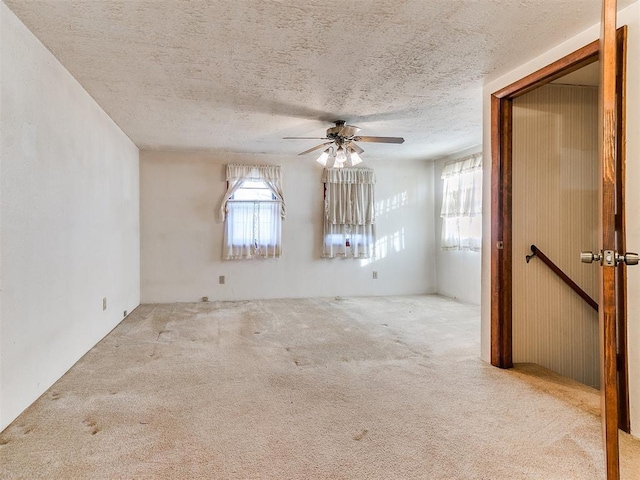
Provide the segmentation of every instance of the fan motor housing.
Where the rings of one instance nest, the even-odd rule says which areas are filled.
[[[334,138],[338,136],[343,127],[333,127],[328,129],[327,128],[326,136],[329,138]]]
[[[327,138],[334,139],[345,139],[353,137],[360,129],[359,127],[349,125],[345,125],[345,121],[341,120],[335,122],[336,126],[328,129],[326,133]]]

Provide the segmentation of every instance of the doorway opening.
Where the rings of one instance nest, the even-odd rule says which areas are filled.
[[[596,389],[600,387],[599,328],[598,320],[599,269],[581,262],[577,251],[593,249],[598,243],[598,104],[599,62],[596,61],[576,71],[513,99],[512,155],[513,271],[512,307],[513,311],[513,363],[533,363]],[[566,277],[587,296],[582,296],[565,283]]]
[[[585,72],[574,73],[597,62],[599,57],[599,41],[595,41],[586,46],[493,94],[492,99],[492,158],[491,283],[491,363],[501,368],[513,367],[514,339],[513,311],[514,307],[514,272],[513,263],[516,255],[524,260],[523,252],[514,250],[514,229],[522,219],[514,219],[514,188],[524,188],[519,184],[514,184],[514,100],[543,86],[553,89],[549,84],[570,74],[578,75]],[[624,243],[624,123],[625,59],[626,27],[621,27],[617,37],[619,61],[617,85],[619,108],[617,143],[618,151],[616,202],[618,215],[617,230],[618,251],[626,251]],[[618,369],[619,429],[630,432],[629,418],[626,338],[626,271],[621,267],[616,274],[620,294],[618,300]],[[575,258],[579,258],[580,245],[576,245]],[[546,301],[543,297],[537,301]]]

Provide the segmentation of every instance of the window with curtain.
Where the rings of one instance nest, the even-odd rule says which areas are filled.
[[[221,218],[225,223],[223,250],[223,259],[279,258],[282,254],[282,221],[286,215],[286,208],[282,188],[281,170],[279,166],[253,165],[227,165],[226,174],[228,187],[222,202],[220,213]]]
[[[373,169],[357,168],[344,168],[340,169],[324,169],[322,180],[325,188],[324,209],[323,242],[322,256],[326,258],[345,257],[361,259],[372,258],[374,254],[375,242],[375,198],[374,194],[375,178]]]
[[[459,250],[480,251],[482,236],[482,155],[475,155],[463,159],[445,164],[441,177],[444,182],[441,215],[443,221],[442,226],[441,249],[446,250]]]

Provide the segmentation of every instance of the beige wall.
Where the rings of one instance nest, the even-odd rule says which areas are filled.
[[[491,275],[490,262],[492,247],[490,230],[491,166],[490,158],[491,148],[491,94],[508,85],[599,38],[599,24],[566,41],[549,51],[528,61],[521,66],[507,73],[501,72],[486,81],[483,91],[483,100],[484,174],[484,208],[483,231],[484,245],[482,266],[482,358],[490,361],[490,337]],[[627,244],[630,251],[640,251],[640,217],[636,213],[640,208],[640,189],[635,187],[635,182],[640,176],[640,88],[640,10],[637,2],[618,13],[618,25],[628,24],[627,81],[627,179],[626,217],[627,231]],[[628,269],[628,327],[629,377],[632,431],[633,435],[640,436],[640,294],[640,267]],[[522,52],[525,59],[527,52]]]
[[[435,275],[433,219],[433,162],[403,161],[401,165],[377,162],[366,157],[364,165],[376,171],[377,238],[379,257],[373,261],[346,259],[320,259],[321,247],[323,200],[322,169],[311,156],[302,158],[277,156],[143,151],[141,157],[141,279],[143,302],[199,301],[205,295],[211,300],[370,295],[435,293]],[[277,164],[282,166],[283,186],[287,207],[287,216],[283,223],[283,255],[280,259],[258,260],[222,260],[223,223],[218,218],[220,202],[226,189],[225,168],[226,163]],[[220,275],[226,276],[224,286],[217,283]],[[372,278],[372,271],[378,271],[378,280]]]
[[[0,1],[0,86],[2,102],[0,125],[0,279],[0,431],[48,388],[122,319],[124,310],[130,311],[139,304],[139,222],[138,149],[49,52]],[[107,296],[107,310],[102,309],[102,298]]]
[[[547,85],[515,99],[513,108],[513,362],[530,362],[539,364],[566,376],[592,386],[599,386],[598,313],[567,286],[538,258],[527,264],[525,259],[533,243],[594,299],[598,296],[598,268],[580,262],[579,251],[593,249],[597,243],[597,196],[598,188],[597,151],[597,125],[598,87]]]

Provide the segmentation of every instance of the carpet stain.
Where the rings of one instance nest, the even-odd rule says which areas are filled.
[[[97,425],[97,424],[94,420],[88,419],[84,419],[83,423],[88,429],[92,436],[93,435],[97,434],[100,430]]]
[[[21,426],[20,429],[21,431],[19,432],[23,435],[27,435],[29,434],[33,431],[33,427],[29,426]]]
[[[60,393],[56,392],[52,392],[51,395],[51,399],[54,400],[58,400],[60,397],[61,396]]]
[[[360,433],[358,434],[353,437],[353,440],[357,441],[361,441],[368,433],[368,431],[369,430],[365,429]]]

